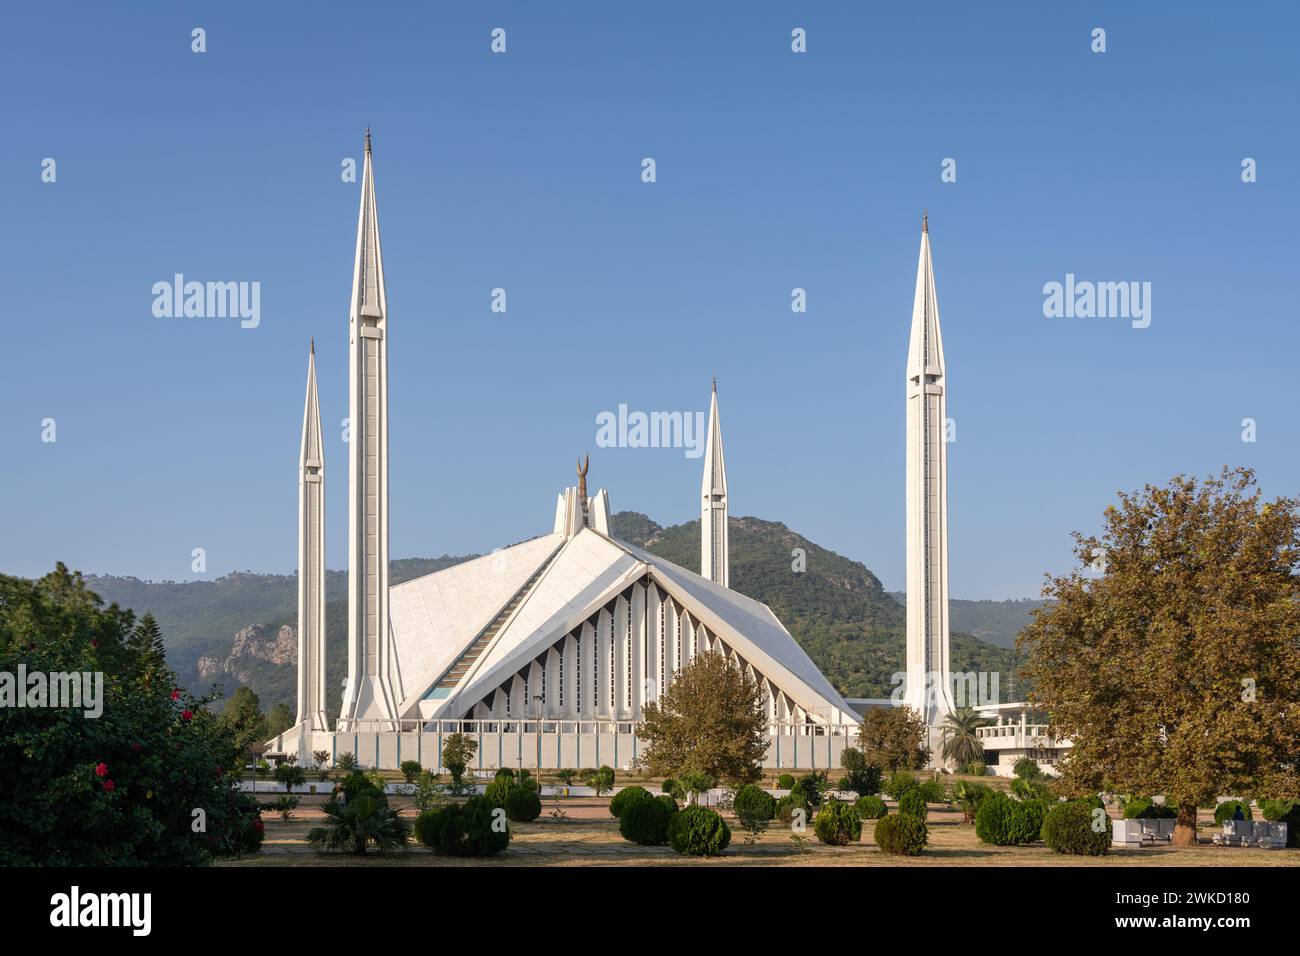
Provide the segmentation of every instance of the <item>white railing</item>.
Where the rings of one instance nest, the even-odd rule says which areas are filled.
[[[641,721],[542,718],[522,719],[503,718],[482,720],[406,719],[373,719],[340,721],[335,734],[411,733],[440,734],[462,733],[469,735],[507,733],[542,734],[637,734]],[[768,724],[768,735],[854,737],[859,732],[856,724],[834,724],[778,722]]]

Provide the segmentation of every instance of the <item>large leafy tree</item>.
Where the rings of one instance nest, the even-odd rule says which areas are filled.
[[[1264,502],[1249,469],[1227,470],[1205,481],[1180,475],[1163,487],[1147,486],[1106,509],[1100,536],[1074,535],[1079,568],[1044,585],[1044,595],[1054,600],[1021,635],[1018,646],[1030,656],[1026,672],[1037,684],[1033,699],[1048,710],[1055,735],[1071,738],[1074,746],[1062,764],[1064,786],[1076,792],[1162,793],[1179,811],[1175,842],[1194,843],[1196,808],[1223,793],[1295,797],[1300,749],[1300,502],[1290,497]]]
[[[768,747],[767,722],[760,685],[720,653],[701,653],[677,673],[659,701],[645,705],[639,736],[647,745],[640,759],[650,774],[674,776],[689,768],[734,785],[756,782],[761,776],[761,763]]]
[[[173,687],[175,677],[131,644],[135,616],[113,605],[106,608],[80,577],[61,566],[37,582],[0,575],[0,672],[14,676],[23,667],[28,676],[63,672],[102,675],[102,712],[83,706],[0,707],[0,865],[186,865],[209,863],[212,857],[256,849],[261,840],[261,823],[255,801],[234,789],[235,748],[228,733],[201,700]]]
[[[873,707],[867,711],[860,725],[859,736],[860,747],[869,765],[879,768],[883,772],[924,768],[928,760],[926,745],[928,732],[923,718],[915,709],[905,706]]]

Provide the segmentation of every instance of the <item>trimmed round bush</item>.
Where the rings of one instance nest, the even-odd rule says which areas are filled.
[[[696,856],[712,856],[721,854],[730,842],[730,830],[717,812],[708,808],[694,805],[672,815],[668,833],[669,841],[673,849],[680,854]]]
[[[881,789],[889,796],[897,800],[907,791],[918,786],[918,782],[914,775],[906,771],[896,771],[888,780],[884,782]]]
[[[1018,801],[1011,819],[1011,835],[1015,844],[1022,845],[1035,842],[1041,839],[1041,831],[1049,807],[1056,804],[1041,800]]]
[[[928,829],[924,819],[911,815],[891,814],[877,820],[874,830],[874,839],[882,851],[888,854],[914,856],[920,855],[928,841]]]
[[[506,780],[513,783],[515,779],[514,771],[508,768],[499,768],[494,775],[494,780]]]
[[[821,842],[828,845],[843,846],[860,841],[861,831],[861,821],[853,805],[836,801],[828,801],[819,811],[814,822],[814,831]]]
[[[855,808],[861,820],[876,820],[885,817],[888,811],[885,803],[880,797],[869,795],[858,799]]]
[[[505,798],[504,809],[509,820],[517,822],[531,822],[539,817],[542,809],[540,797],[534,788],[524,785],[517,785],[510,788]]]
[[[927,801],[919,788],[914,788],[904,792],[898,800],[898,812],[902,815],[910,815],[918,817],[924,821],[927,817]]]
[[[964,772],[969,775],[980,776],[985,776],[989,770],[983,760],[973,760],[964,767]]]
[[[943,803],[949,799],[947,786],[944,782],[938,779],[933,778],[919,783],[916,788],[926,803]]]
[[[976,834],[983,843],[1002,846],[1021,845],[1039,840],[1046,805],[1039,801],[1015,801],[1003,794],[998,793],[983,800],[975,816]]]
[[[1219,803],[1215,809],[1214,818],[1217,825],[1235,818],[1236,811],[1240,808],[1243,819],[1249,821],[1253,819],[1251,809],[1248,802],[1239,800],[1230,800]]]
[[[1174,818],[1178,815],[1175,809],[1166,805],[1154,803],[1152,799],[1147,797],[1135,797],[1124,804],[1123,814],[1125,819],[1163,819]]]
[[[779,776],[777,783],[778,785],[778,789],[787,790],[793,789],[796,782],[794,776],[788,773],[784,773]]]
[[[1050,848],[1059,853],[1073,855],[1100,856],[1108,853],[1112,840],[1112,828],[1110,818],[1103,811],[1100,817],[1094,815],[1095,808],[1083,801],[1054,804],[1048,811],[1041,828],[1042,838]],[[1104,830],[1094,830],[1094,819],[1101,821],[1104,817]]]
[[[460,857],[477,857],[494,855],[507,847],[510,837],[508,826],[495,827],[497,807],[484,797],[472,797],[463,804],[452,804],[426,811],[417,817],[415,828],[416,838],[439,854]]]
[[[802,810],[804,821],[808,820],[810,816],[810,809],[808,805],[803,799],[801,793],[793,792],[776,801],[774,812],[774,819],[787,826],[793,822],[796,810]]]
[[[776,800],[768,792],[753,784],[748,784],[741,787],[736,793],[733,803],[733,810],[738,820],[747,826],[751,823],[766,823],[774,818],[776,807]]]
[[[619,832],[623,838],[640,845],[657,846],[668,842],[669,827],[673,818],[679,811],[676,803],[670,795],[632,801],[623,808],[619,821]]]
[[[673,778],[666,778],[661,785],[661,794],[671,794],[675,793],[679,785],[677,781]]]
[[[609,804],[610,813],[616,818],[620,817],[624,809],[633,801],[653,798],[647,789],[638,785],[634,785],[623,788],[614,795]]]

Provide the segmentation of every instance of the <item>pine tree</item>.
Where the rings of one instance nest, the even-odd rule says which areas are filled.
[[[128,648],[135,658],[135,666],[137,673],[144,675],[161,670],[165,665],[165,650],[160,628],[151,612],[146,612],[136,624],[127,641]]]

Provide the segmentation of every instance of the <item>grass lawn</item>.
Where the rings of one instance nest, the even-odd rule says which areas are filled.
[[[932,805],[929,812],[930,844],[921,858],[893,857],[881,853],[871,837],[872,821],[864,825],[861,844],[845,847],[822,846],[808,826],[804,848],[796,844],[787,829],[776,823],[754,845],[744,845],[744,831],[729,813],[723,813],[732,829],[732,842],[723,856],[709,859],[680,856],[667,847],[641,847],[621,839],[616,821],[608,812],[609,797],[544,798],[542,816],[530,824],[510,823],[512,838],[507,851],[489,859],[457,859],[441,857],[418,845],[403,853],[363,857],[319,853],[306,846],[306,833],[323,819],[319,807],[323,797],[301,796],[302,804],[288,823],[265,810],[265,844],[257,856],[221,862],[220,866],[550,866],[619,865],[708,866],[1099,866],[1106,867],[1161,866],[1235,867],[1300,865],[1300,851],[1213,846],[1208,842],[1215,830],[1211,814],[1202,810],[1199,825],[1203,842],[1199,847],[1116,849],[1104,858],[1061,856],[1041,844],[1025,847],[993,847],[978,842],[972,825],[962,825],[960,812]],[[416,810],[407,799],[391,797],[406,817],[413,819]],[[563,812],[562,819],[551,816],[556,809]]]

